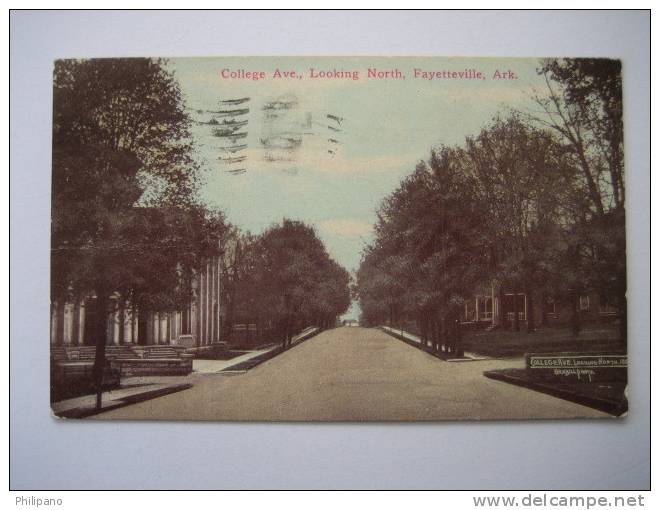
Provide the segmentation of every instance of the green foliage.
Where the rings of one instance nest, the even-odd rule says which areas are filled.
[[[225,259],[225,290],[230,320],[238,320],[270,325],[286,345],[295,332],[309,325],[324,327],[332,326],[338,316],[346,311],[350,304],[349,274],[331,258],[313,228],[301,222],[284,219],[281,224],[274,224],[259,236],[234,232]]]
[[[190,120],[183,108],[180,89],[173,75],[164,69],[164,61],[158,59],[136,58],[114,59],[66,60],[56,61],[54,71],[53,145],[55,150],[63,150],[74,156],[82,147],[120,155],[138,160],[140,177],[147,182],[160,184],[153,198],[155,205],[165,200],[171,203],[189,203],[193,200],[198,176],[192,156],[189,132]]]
[[[172,75],[164,70],[160,61],[148,59],[96,59],[56,61],[54,75],[52,254],[52,290],[55,296],[72,291],[76,294],[120,292],[134,304],[152,309],[170,309],[189,297],[183,282],[189,280],[201,259],[219,246],[218,241],[224,226],[222,217],[197,205],[194,193],[198,173],[191,156],[188,128],[189,122],[182,107],[179,89]],[[149,177],[162,183],[157,190],[148,185]]]
[[[445,324],[448,317],[455,317],[466,298],[471,298],[478,286],[496,278],[500,286],[525,292],[529,296],[541,293],[558,298],[593,289],[610,296],[625,290],[625,240],[622,214],[611,211],[600,220],[592,214],[593,208],[572,153],[553,132],[525,121],[518,113],[505,118],[496,118],[476,136],[467,138],[464,147],[446,147],[432,151],[428,163],[421,163],[381,205],[375,227],[376,239],[364,252],[354,291],[360,301],[363,322],[373,325],[387,323],[397,325],[415,319],[423,332],[427,323]]]

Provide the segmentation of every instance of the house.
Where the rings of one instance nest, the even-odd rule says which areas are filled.
[[[517,312],[519,322],[526,322],[534,312],[533,320],[537,324],[567,324],[571,319],[572,313],[571,304],[568,299],[562,300],[554,299],[550,296],[533,295],[530,304],[530,296],[523,292],[507,291],[501,292],[498,283],[494,280],[479,287],[473,298],[465,301],[464,306],[463,322],[483,325],[485,327],[494,327],[503,322],[514,323]],[[616,319],[619,315],[619,310],[615,303],[606,296],[602,296],[595,292],[588,292],[579,296],[577,306],[581,321],[588,322],[604,321]]]

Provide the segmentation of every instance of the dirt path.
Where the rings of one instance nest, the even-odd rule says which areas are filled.
[[[414,420],[602,417],[608,415],[592,409],[532,391],[489,379],[482,375],[483,370],[520,366],[522,362],[495,360],[451,363],[442,361],[374,329],[344,327],[325,332],[243,374],[231,375],[207,374],[191,389],[99,415],[98,419],[175,419],[284,421]]]

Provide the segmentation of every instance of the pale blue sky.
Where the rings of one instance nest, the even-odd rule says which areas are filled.
[[[381,200],[396,188],[401,178],[413,170],[417,161],[427,158],[433,145],[462,143],[466,135],[475,134],[497,113],[512,107],[528,107],[533,89],[543,90],[544,84],[535,71],[539,59],[491,59],[424,57],[220,57],[170,59],[170,65],[179,81],[187,105],[194,110],[223,110],[249,107],[250,113],[235,118],[247,121],[247,137],[235,142],[249,146],[243,151],[229,153],[218,147],[232,145],[228,140],[211,136],[211,126],[203,125],[194,127],[195,140],[201,145],[200,158],[207,171],[203,197],[209,203],[224,209],[230,221],[242,228],[257,233],[285,217],[303,220],[315,226],[333,258],[351,272],[358,267],[363,244],[370,240],[377,207]],[[288,161],[268,161],[268,152],[260,141],[269,136],[293,133],[302,141]],[[414,68],[426,71],[461,71],[472,69],[482,72],[485,79],[414,79]],[[318,70],[359,71],[360,79],[310,79],[310,68]],[[292,102],[293,107],[272,123],[265,117],[264,104],[276,100]],[[223,69],[267,72],[264,80],[224,79],[219,75]],[[367,79],[368,68],[402,71],[406,79]],[[514,80],[493,80],[495,70],[515,72],[518,78]],[[276,69],[296,72],[302,77],[275,79],[271,76]],[[250,101],[236,106],[219,106],[220,100],[250,97]],[[229,164],[218,159],[246,155],[245,162]],[[195,118],[207,122],[213,115],[192,113]],[[233,176],[227,169],[245,168],[245,173]],[[328,113],[343,118],[341,125],[329,118]],[[284,152],[277,149],[269,154],[280,157]]]

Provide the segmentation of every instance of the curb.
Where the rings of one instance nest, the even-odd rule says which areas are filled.
[[[477,361],[483,359],[476,358],[472,358],[464,356],[463,358],[444,356],[442,356],[440,352],[436,352],[425,349],[422,345],[415,342],[398,333],[384,329],[381,325],[377,328],[386,334],[387,334],[423,352],[443,361],[448,362],[460,362]]]
[[[293,344],[286,349],[277,348],[245,361],[235,364],[217,372],[219,374],[231,374],[238,375],[243,374],[256,367],[284,353],[289,351],[299,345],[316,336],[323,331],[320,328],[311,334]],[[242,366],[245,368],[236,368]]]
[[[534,381],[499,370],[493,370],[482,373],[487,378],[511,384],[542,393],[604,412],[617,417],[624,415],[628,410],[628,404],[627,400],[624,396],[622,401],[618,401],[581,394],[553,385],[541,382]]]

